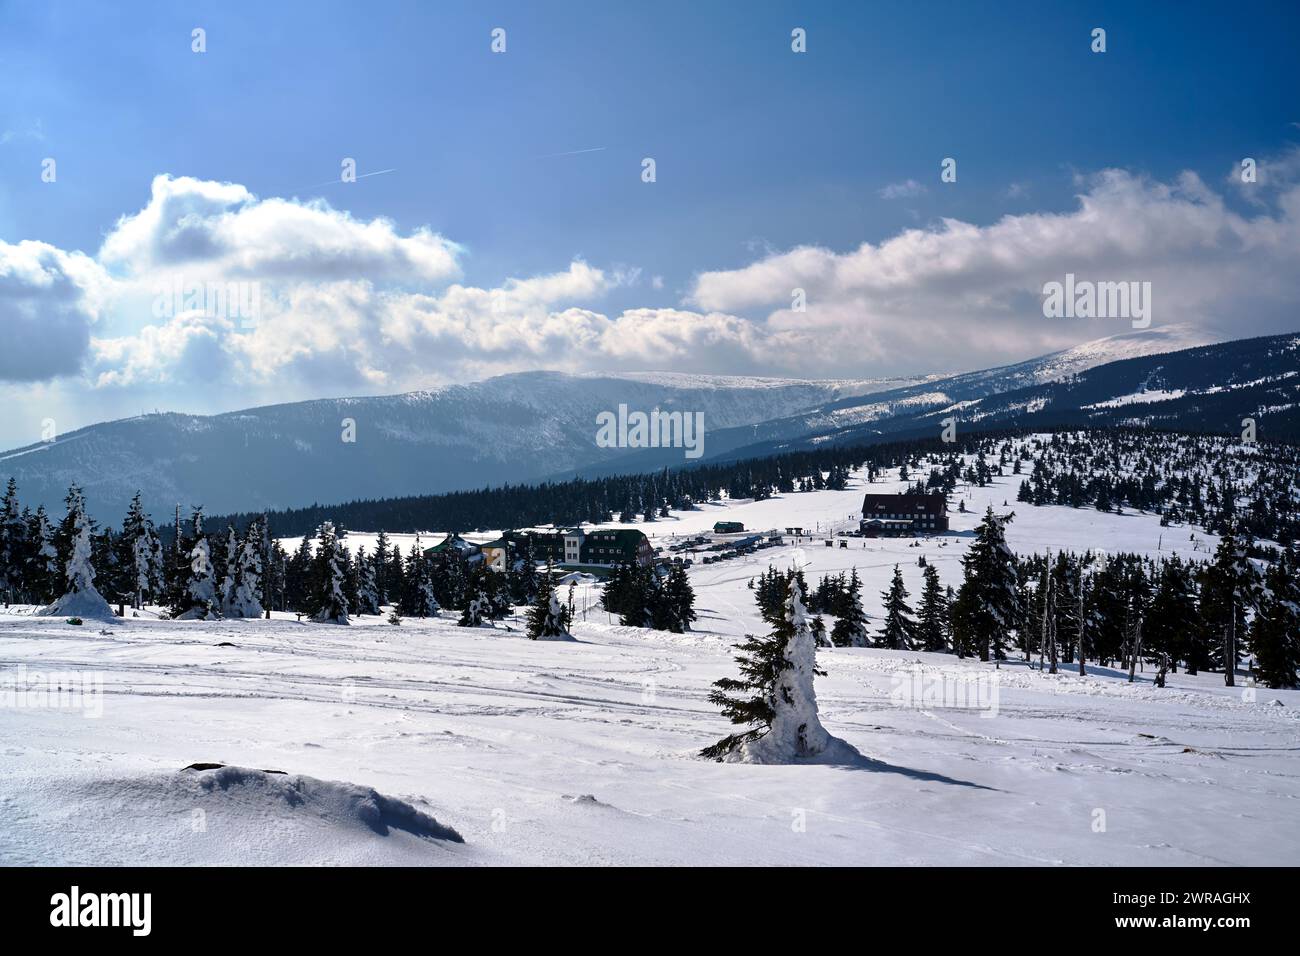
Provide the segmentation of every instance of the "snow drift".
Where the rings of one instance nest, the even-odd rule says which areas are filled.
[[[61,821],[50,820],[43,858],[73,865],[89,860],[112,865],[111,848],[104,846],[103,833],[111,833],[124,856],[137,863],[267,865],[445,865],[458,862],[452,854],[465,842],[458,832],[411,803],[355,784],[237,766],[202,764],[176,772],[160,772],[125,778],[94,778],[78,783],[71,805],[77,810]],[[47,785],[58,788],[67,784],[50,780]]]

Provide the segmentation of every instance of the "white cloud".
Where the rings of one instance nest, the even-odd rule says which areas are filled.
[[[672,368],[689,371],[831,375],[978,367],[1008,361],[1125,330],[1115,323],[1044,319],[1041,287],[1071,271],[1081,278],[1152,281],[1155,324],[1191,322],[1245,335],[1293,329],[1300,284],[1300,175],[1284,156],[1270,162],[1269,188],[1246,216],[1191,173],[1168,185],[1114,169],[1081,181],[1077,207],[1069,212],[1010,215],[985,226],[949,219],[843,252],[817,246],[758,250],[743,268],[699,273],[681,307],[599,311],[602,299],[617,288],[625,298],[644,286],[636,267],[604,268],[576,259],[552,271],[483,288],[460,281],[459,246],[425,228],[404,232],[385,219],[363,221],[319,203],[257,198],[241,185],[159,176],[143,209],[118,221],[95,258],[36,242],[0,243],[0,294],[8,345],[0,354],[0,380],[32,382],[65,375],[67,389],[100,389],[120,396],[235,395],[240,402],[406,389],[528,368],[587,370]],[[257,283],[262,315],[250,328],[231,316],[149,308],[155,290],[179,277],[192,281]],[[807,312],[791,311],[794,289],[806,290]]]
[[[13,245],[0,240],[0,325],[3,329],[3,346],[0,350],[0,381],[32,382],[77,372],[88,350],[91,328],[98,320],[110,280],[95,261],[80,253],[68,253],[45,243],[25,240]]]
[[[816,330],[817,359],[842,368],[847,354],[864,363],[902,361],[910,368],[923,365],[920,355],[940,366],[971,367],[1027,355],[1126,330],[1111,322],[1044,319],[1041,308],[1042,286],[1071,272],[1082,278],[1151,281],[1156,323],[1192,322],[1230,334],[1262,334],[1296,328],[1295,305],[1300,299],[1300,189],[1294,183],[1277,192],[1275,205],[1245,217],[1190,172],[1170,185],[1113,169],[1084,180],[1075,211],[1007,216],[986,227],[946,218],[933,228],[907,230],[879,244],[866,243],[845,253],[810,245],[771,255],[740,269],[698,274],[687,304],[717,312],[758,311],[767,331]],[[789,311],[794,288],[806,289],[807,313]]]
[[[927,188],[919,182],[910,178],[902,182],[889,184],[878,192],[880,197],[887,200],[892,200],[918,197],[928,192]]]
[[[241,185],[198,180],[188,177],[158,176],[153,180],[150,200],[140,212],[122,218],[105,240],[98,257],[108,266],[123,268],[130,275],[157,274],[160,270],[201,269],[203,281],[227,278],[327,281],[362,276],[372,279],[411,283],[439,282],[459,276],[458,246],[424,228],[402,237],[391,222],[382,218],[363,223],[321,201],[301,202],[274,198],[261,201]]]

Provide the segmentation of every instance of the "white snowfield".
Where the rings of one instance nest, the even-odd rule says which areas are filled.
[[[1296,865],[1300,860],[1300,692],[1224,686],[1221,674],[1172,675],[1165,689],[1152,687],[1150,669],[1133,685],[1115,668],[1048,676],[1013,660],[997,667],[946,655],[869,649],[818,649],[816,689],[822,726],[863,755],[847,763],[774,766],[708,763],[695,754],[733,729],[705,699],[712,681],[736,674],[730,644],[760,625],[747,581],[768,564],[802,563],[811,586],[824,573],[857,566],[872,630],[895,562],[916,599],[922,553],[955,585],[966,537],[987,504],[1017,514],[1007,537],[1018,551],[1097,546],[1204,557],[1215,541],[1187,528],[1160,528],[1156,517],[1016,504],[1017,475],[988,488],[962,490],[970,514],[952,514],[955,534],[913,546],[910,539],[858,540],[828,549],[820,538],[691,571],[700,617],[695,632],[681,635],[618,626],[595,607],[595,588],[579,587],[575,642],[533,642],[522,637],[522,620],[469,630],[444,619],[385,624],[383,617],[354,618],[350,627],[268,620],[171,622],[150,615],[75,626],[16,607],[0,614],[0,864],[621,864]],[[655,536],[709,527],[722,515],[754,528],[848,524],[866,487],[859,478],[848,489],[713,507],[642,526]],[[25,688],[63,689],[63,700],[12,694],[19,673]],[[182,770],[195,763],[226,764],[226,769]]]

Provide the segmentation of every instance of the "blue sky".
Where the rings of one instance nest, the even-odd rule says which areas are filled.
[[[271,369],[254,346],[198,348],[190,327],[183,359],[165,370],[139,360],[129,375],[107,367],[147,342],[89,351],[78,372],[3,380],[77,424],[142,404],[209,410],[312,395],[388,391],[525,367],[648,367],[808,376],[944,370],[1008,359],[1122,330],[1009,325],[974,351],[963,345],[959,311],[943,318],[953,330],[951,348],[928,349],[934,329],[905,334],[911,313],[877,283],[828,278],[813,322],[851,338],[857,320],[873,341],[856,360],[839,349],[798,364],[764,339],[793,332],[772,297],[734,288],[797,248],[822,251],[808,284],[838,268],[890,270],[889,264],[841,261],[866,243],[876,250],[910,230],[943,231],[947,218],[984,231],[1006,217],[1077,216],[1083,197],[1102,190],[1104,207],[1139,218],[1190,170],[1245,224],[1229,247],[1294,221],[1283,192],[1300,138],[1296,4],[1100,3],[396,3],[5,3],[0,8],[0,63],[7,91],[0,109],[0,241],[34,241],[94,260],[120,218],[146,209],[156,175],[241,185],[255,199],[321,200],[360,223],[383,217],[400,240],[425,227],[454,247],[455,272],[388,270],[381,288],[361,265],[350,278],[379,293],[441,294],[449,283],[480,290],[568,271],[576,260],[600,271],[601,279],[505,308],[541,308],[534,320],[575,308],[600,314],[544,349],[502,348],[457,333],[454,363],[436,341],[406,341],[407,356],[367,355],[359,370],[346,359],[358,346],[329,342],[300,367]],[[83,306],[90,340],[126,339],[156,321],[127,296]],[[1177,299],[1179,318],[1238,328],[1215,289]],[[1241,196],[1227,180],[1243,156],[1271,165],[1270,194]],[[1252,309],[1266,332],[1285,324],[1289,291]],[[1201,257],[1185,250],[1183,260],[1134,263],[1141,276],[1177,275]],[[917,320],[960,271],[910,292]],[[133,254],[103,266],[111,278],[158,268]],[[631,344],[603,329],[629,310],[671,311],[626,319]],[[359,173],[395,171],[336,183],[342,157],[355,157]],[[1000,290],[1000,311],[1025,309],[1025,291]],[[193,373],[220,351],[221,384]],[[724,292],[701,290],[700,275],[732,276]],[[943,157],[958,159],[958,182],[938,181]],[[808,53],[791,53],[791,28],[806,28]],[[490,53],[492,28],[507,29],[507,53]],[[1107,52],[1090,52],[1090,30],[1107,29]],[[57,183],[40,182],[43,158],[57,159]],[[207,30],[207,53],[191,52],[192,28]],[[1126,262],[1119,246],[1083,267]],[[920,245],[896,254],[970,256]],[[656,160],[657,182],[640,181],[642,158]],[[1097,185],[1104,170],[1123,170],[1125,182]],[[703,341],[691,323],[716,315]],[[395,336],[394,318],[371,338]],[[281,287],[282,306],[293,309],[294,292]]]

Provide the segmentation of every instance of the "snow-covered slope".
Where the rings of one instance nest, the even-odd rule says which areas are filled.
[[[1294,808],[1300,796],[1300,692],[1223,686],[1221,674],[1171,675],[1165,689],[1090,662],[1087,674],[1048,675],[1011,660],[1000,667],[940,654],[851,648],[818,649],[816,691],[822,724],[865,756],[862,762],[784,767],[711,763],[696,754],[731,728],[706,699],[712,681],[735,674],[731,644],[763,626],[746,583],[769,563],[802,566],[809,580],[855,566],[863,577],[864,609],[878,627],[880,599],[896,564],[915,595],[921,554],[953,583],[971,530],[986,506],[1017,511],[1007,536],[1015,550],[1104,547],[1204,559],[1216,540],[1185,528],[1161,528],[1157,516],[1015,505],[1016,476],[981,487],[958,487],[952,535],[922,540],[880,539],[827,549],[822,536],[691,571],[701,617],[694,632],[679,635],[618,625],[596,609],[594,589],[578,588],[577,643],[523,640],[518,619],[492,628],[457,628],[450,617],[390,626],[371,616],[346,627],[274,621],[174,622],[128,618],[101,629],[0,611],[0,678],[17,672],[103,680],[100,717],[76,707],[0,707],[0,863],[345,862],[451,864],[1297,865],[1300,857]],[[848,488],[713,505],[643,526],[658,537],[701,529],[725,515],[754,527],[835,528],[854,521],[866,483],[857,474]],[[371,828],[363,807],[383,794],[438,826]],[[224,789],[178,771],[197,760],[287,771],[289,780],[237,769]],[[915,686],[981,687],[982,705],[936,703],[906,694]],[[302,806],[277,803],[285,788],[308,797]],[[893,473],[870,486],[878,492],[903,487]]]
[[[1198,328],[1178,324],[1136,332],[1121,333],[1016,364],[948,376],[931,376],[895,387],[851,394],[795,414],[728,429],[711,429],[707,443],[708,457],[761,456],[780,449],[792,441],[823,440],[825,436],[838,435],[860,442],[881,434],[929,429],[936,413],[960,410],[987,398],[1059,382],[1088,371],[1133,359],[1168,353],[1215,342],[1218,337]],[[582,467],[581,474],[646,471],[673,463],[672,456],[656,449],[627,455],[614,461]]]

